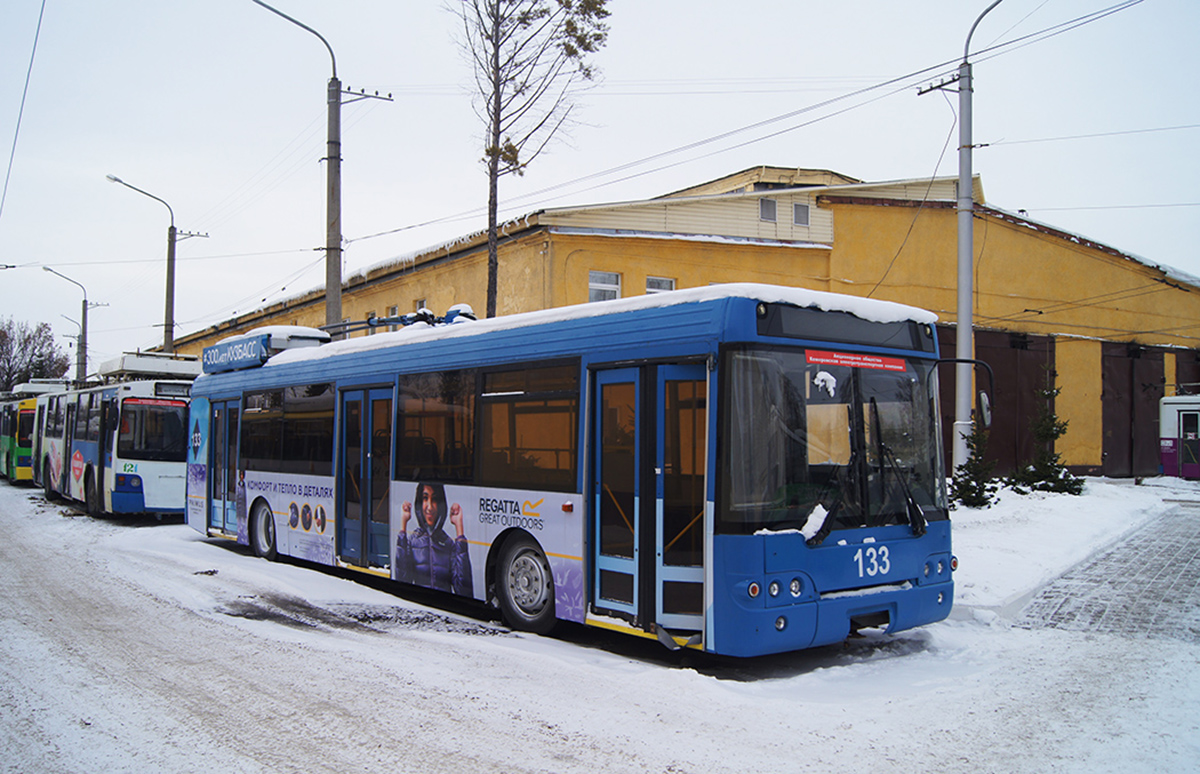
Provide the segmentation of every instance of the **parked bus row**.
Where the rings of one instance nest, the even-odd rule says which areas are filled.
[[[286,556],[460,595],[496,606],[513,628],[542,632],[565,620],[657,639],[666,645],[746,657],[837,643],[859,628],[906,629],[946,618],[953,600],[951,543],[937,395],[935,316],[903,305],[790,288],[731,284],[476,321],[468,314],[371,321],[375,329],[416,322],[393,332],[334,341],[324,331],[290,327],[264,328],[206,349],[196,381],[158,381],[64,392],[38,403],[32,450],[45,491],[88,503],[89,510],[119,512],[136,487],[144,510],[181,512],[200,534],[248,546],[265,559]],[[172,487],[169,503],[150,493],[148,475],[165,478],[157,464],[177,464],[186,456],[187,491]],[[191,388],[187,425],[179,422]]]

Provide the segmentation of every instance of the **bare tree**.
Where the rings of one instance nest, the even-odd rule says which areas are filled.
[[[498,267],[498,178],[514,173],[520,176],[570,118],[573,107],[572,88],[596,74],[586,58],[604,46],[608,36],[606,0],[460,0],[455,9],[463,22],[463,45],[473,64],[478,114],[486,128],[483,159],[488,171],[488,256],[487,317],[495,317]]]
[[[10,390],[13,386],[38,378],[58,378],[67,372],[70,362],[69,357],[57,347],[51,327],[46,323],[39,323],[35,327],[25,322],[16,322],[10,318],[0,321],[0,391]]]

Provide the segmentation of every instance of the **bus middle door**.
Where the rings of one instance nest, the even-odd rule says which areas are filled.
[[[392,414],[392,389],[344,390],[341,397],[342,417],[340,435],[339,457],[341,464],[338,501],[338,550],[341,560],[357,566],[390,567],[390,502]]]

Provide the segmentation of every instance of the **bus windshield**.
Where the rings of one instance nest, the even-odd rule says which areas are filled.
[[[761,530],[799,529],[807,535],[815,522],[828,530],[910,524],[916,510],[928,521],[948,518],[937,421],[937,385],[934,364],[900,358],[825,351],[752,349],[728,351],[723,412],[724,445],[719,462],[721,489],[717,531],[746,534]]]
[[[186,424],[188,404],[182,401],[130,398],[122,403],[117,451],[122,459],[156,461],[185,462],[187,450],[186,439]]]
[[[31,410],[24,410],[19,412],[17,426],[17,445],[23,447],[27,447],[31,445],[31,439],[34,423],[34,412]]]

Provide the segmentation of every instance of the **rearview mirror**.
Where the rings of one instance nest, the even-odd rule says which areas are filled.
[[[990,428],[992,421],[992,410],[988,393],[981,391],[978,396],[978,410],[977,408],[978,420],[984,429]]]

